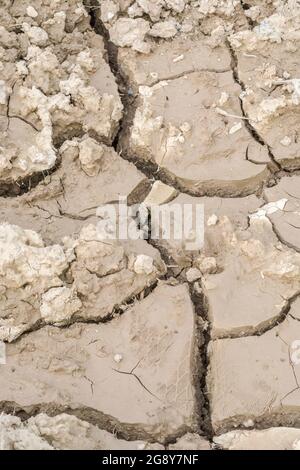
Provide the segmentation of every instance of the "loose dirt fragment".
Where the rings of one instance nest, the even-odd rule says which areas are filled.
[[[185,429],[192,429],[195,424],[195,394],[193,385],[194,329],[194,313],[187,286],[183,285],[174,286],[160,285],[153,293],[130,309],[124,316],[102,325],[74,325],[66,329],[47,327],[22,337],[18,342],[7,346],[7,364],[2,366],[0,394],[0,402],[12,401],[25,409],[33,406],[42,409],[54,407],[73,410],[86,409],[86,416],[98,416],[98,422],[105,423],[111,429],[115,426],[122,428],[122,434],[132,438],[139,436],[150,436],[162,441],[167,437]],[[115,353],[122,353],[124,359],[117,365],[114,360]],[[10,374],[13,367],[14,375]]]
[[[144,201],[144,203],[146,206],[166,204],[167,203],[176,197],[177,193],[177,192],[174,188],[163,183],[159,181],[155,181],[151,189],[151,190]]]

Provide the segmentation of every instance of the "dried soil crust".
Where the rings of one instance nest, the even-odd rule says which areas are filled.
[[[299,125],[299,102],[300,98],[298,81],[299,71],[298,57],[299,53],[299,8],[295,2],[288,2],[287,6],[280,4],[273,15],[263,20],[252,30],[238,32],[228,37],[235,57],[235,64],[237,76],[243,87],[244,92],[242,96],[243,108],[253,127],[263,140],[270,148],[275,159],[281,167],[291,170],[298,169],[300,164],[299,147],[297,137],[297,129]]]
[[[249,335],[260,333],[284,318],[289,309],[291,300],[300,293],[300,259],[299,254],[280,243],[273,232],[270,222],[266,219],[251,219],[249,229],[235,233],[228,219],[224,217],[214,226],[207,228],[207,235],[211,252],[216,257],[219,273],[205,275],[202,280],[202,285],[208,300],[211,325],[213,338]]]
[[[197,259],[201,254],[207,257],[216,257],[222,248],[208,235],[214,229],[210,226],[215,223],[222,217],[227,216],[236,230],[243,228],[246,229],[248,225],[248,218],[251,213],[256,211],[264,202],[253,195],[241,198],[195,197],[180,193],[176,198],[176,192],[173,196],[173,199],[167,204],[152,191],[152,202],[161,205],[161,208],[170,211],[170,236],[167,240],[162,238],[153,241],[155,245],[167,256],[171,265],[175,265],[182,269],[197,264]],[[204,216],[204,228],[205,234],[204,241],[204,245],[202,249],[191,249],[191,245],[194,240],[182,225],[182,236],[180,240],[176,239],[174,228],[174,221],[181,221],[181,214],[183,211],[190,212],[196,220],[200,223],[199,216],[197,220],[197,208],[203,206]],[[161,234],[161,220],[157,220],[152,217],[151,223],[154,230]],[[197,229],[196,223],[190,226],[192,231]],[[149,194],[143,202],[147,203]]]
[[[201,34],[191,38],[184,38],[180,37],[173,39],[171,48],[169,42],[162,42],[156,45],[152,53],[148,55],[141,55],[131,49],[123,48],[118,48],[118,61],[122,71],[126,76],[134,90],[138,92],[138,87],[142,85],[151,86],[161,81],[170,80],[183,76],[196,71],[212,71],[219,73],[231,70],[231,58],[227,48],[222,45],[212,47],[212,40]]]
[[[0,249],[2,254],[1,273],[1,296],[2,312],[0,322],[0,339],[7,341],[13,341],[26,331],[34,329],[47,323],[61,325],[77,320],[86,321],[102,321],[110,317],[117,308],[121,308],[128,301],[155,283],[158,277],[165,273],[165,268],[158,252],[143,240],[135,243],[129,241],[121,242],[103,240],[96,226],[88,225],[82,229],[77,240],[65,237],[63,246],[58,244],[45,247],[41,238],[37,233],[8,224],[1,226],[1,244]]]
[[[115,0],[91,1],[90,15],[81,2],[70,0],[4,1],[0,11],[0,214],[5,223],[0,226],[0,339],[6,342],[7,365],[0,365],[1,448],[10,449],[190,449],[201,450],[219,447],[226,449],[299,448],[299,323],[300,317],[299,174],[298,135],[299,80],[297,60],[299,11],[295,2],[165,0]],[[127,196],[130,205],[143,200],[148,208],[153,204],[184,208],[184,204],[205,205],[205,241],[202,250],[188,250],[186,240],[116,242],[104,239],[103,206],[117,203],[119,195]]]
[[[17,343],[7,346],[7,364],[1,375],[1,385],[0,400],[3,403],[11,401],[26,410],[34,407],[45,411],[55,409],[85,410],[88,415],[111,429],[115,426],[120,428],[127,437],[142,435],[162,440],[167,436],[173,435],[195,426],[195,393],[191,365],[194,359],[195,325],[193,308],[187,287],[183,285],[176,286],[160,285],[152,294],[132,308],[123,316],[103,325],[75,325],[65,329],[46,327],[21,338]],[[122,359],[116,361],[116,355]],[[29,375],[32,381],[26,380]]]
[[[36,187],[27,193],[15,198],[0,198],[0,212],[2,220],[13,224],[17,221],[22,228],[34,230],[41,234],[46,244],[60,243],[64,236],[78,234],[81,228],[89,223],[96,223],[100,220],[96,215],[96,209],[100,206],[107,203],[113,204],[118,202],[119,196],[126,197],[129,205],[138,202],[148,190],[149,184],[144,176],[130,163],[122,159],[112,148],[96,142],[87,136],[80,139],[74,139],[65,143],[59,151],[61,162],[59,168]]]
[[[3,135],[1,157],[0,180],[7,190],[33,174],[53,168],[57,161],[57,153],[54,145],[70,136],[88,132],[109,144],[113,141],[122,113],[122,106],[114,77],[105,59],[105,52],[102,38],[93,31],[89,25],[89,17],[83,6],[72,1],[42,2],[38,0],[30,3],[17,1],[8,9],[4,18],[0,18],[0,39],[2,67],[1,82],[0,124]]]
[[[137,106],[131,127],[122,147],[128,155],[134,155],[137,160],[151,161],[167,172],[168,177],[183,190],[198,195],[203,194],[229,196],[245,195],[255,192],[269,176],[268,165],[270,161],[267,147],[262,145],[253,138],[245,124],[240,104],[239,96],[242,90],[235,81],[230,66],[230,54],[224,46],[213,49],[205,38],[183,44],[179,39],[175,45],[175,49],[165,54],[166,45],[159,46],[149,57],[140,59],[129,52],[119,54],[122,69],[138,88]],[[176,58],[183,56],[183,61],[176,62]],[[189,52],[185,53],[189,45]]]
[[[285,204],[283,209],[268,215],[268,217],[271,221],[278,237],[287,245],[300,252],[300,239],[299,235],[300,225],[300,220],[299,216],[300,210],[300,176],[292,176],[283,178],[282,178],[277,185],[272,188],[265,189],[264,193],[266,201],[269,203],[275,202],[280,200],[284,200]]]
[[[214,431],[220,433],[233,426],[246,426],[250,424],[254,426],[292,426],[299,427],[299,402],[298,371],[295,353],[297,349],[292,349],[292,343],[299,338],[299,321],[294,320],[290,315],[282,324],[260,336],[253,336],[245,338],[227,339],[220,339],[212,342],[209,347],[210,363],[207,383],[211,402],[212,420]],[[291,315],[299,309],[299,303],[291,309]]]

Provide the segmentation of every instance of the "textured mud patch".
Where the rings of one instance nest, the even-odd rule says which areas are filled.
[[[299,427],[299,395],[297,363],[293,354],[292,344],[299,336],[299,322],[291,318],[287,318],[281,325],[258,337],[253,336],[245,338],[216,340],[210,346],[211,361],[208,378],[208,385],[211,398],[212,414],[212,420],[215,431],[221,432],[229,426],[261,426],[265,427],[274,425]]]
[[[159,439],[186,429],[192,429],[195,424],[195,396],[191,366],[194,344],[194,317],[192,304],[186,286],[171,287],[161,285],[151,295],[128,311],[126,315],[102,325],[77,325],[64,329],[45,327],[22,338],[15,344],[7,347],[7,366],[3,373],[1,402],[12,400],[25,409],[34,406],[47,408],[47,404],[57,403],[57,406],[74,408],[89,407],[104,415],[107,422],[119,422],[132,435],[155,436]],[[25,379],[28,375],[32,377],[34,386]],[[21,390],[17,384],[23,383]]]
[[[84,2],[69,0],[4,0],[0,7],[0,323],[0,339],[4,341],[0,394],[0,449],[162,449],[179,450],[299,448],[299,298],[300,290],[299,229],[299,90],[298,63],[299,7],[295,1],[183,0],[108,0]],[[104,240],[103,211],[108,203],[118,210],[119,196],[126,197],[129,207],[142,202],[149,213],[153,205],[168,208],[204,205],[205,240],[202,249],[189,250],[190,234],[179,239]],[[140,228],[141,221],[134,220],[134,228]]]

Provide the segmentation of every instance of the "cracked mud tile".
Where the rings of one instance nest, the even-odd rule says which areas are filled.
[[[42,410],[53,409],[54,403],[56,409],[77,411],[86,410],[85,416],[96,416],[98,423],[106,423],[106,429],[119,425],[123,434],[133,439],[141,436],[154,438],[162,441],[167,437],[192,428],[196,425],[195,406],[194,373],[193,366],[195,335],[194,313],[187,286],[160,285],[152,294],[131,308],[125,315],[104,324],[92,325],[77,324],[65,329],[46,326],[40,330],[21,337],[16,343],[7,345],[7,364],[2,366],[0,400],[5,407],[5,402],[13,402],[26,411],[34,407]]]
[[[260,336],[230,339],[220,339],[213,341],[209,344],[209,365],[207,383],[214,431],[219,434],[233,427],[259,426],[263,427],[284,426],[292,426],[299,427],[299,398],[300,394],[299,385],[299,351],[300,323],[289,316],[283,323]],[[300,304],[291,308],[291,315]]]
[[[53,168],[57,161],[57,153],[54,144],[66,140],[67,136],[82,134],[88,132],[110,144],[115,136],[122,113],[122,106],[114,77],[105,59],[105,52],[102,38],[93,31],[89,25],[89,17],[81,2],[74,3],[70,0],[45,4],[41,1],[31,2],[31,7],[37,14],[33,16],[27,2],[16,1],[0,20],[1,76],[0,86],[1,94],[0,106],[1,127],[5,128],[1,144],[1,158],[0,179],[4,186],[2,192],[8,191],[10,186],[18,195],[18,190],[15,184],[34,174]]]
[[[300,176],[293,175],[295,176],[283,177],[276,186],[264,189],[264,196],[268,204],[275,204],[281,201],[284,206],[282,209],[274,211],[267,215],[267,216],[272,223],[276,233],[282,242],[300,252],[300,238],[299,234],[300,226]]]
[[[219,448],[230,450],[299,450],[300,446],[300,430],[298,429],[285,427],[275,428],[276,427],[263,430],[240,430],[232,431],[214,438],[214,442]]]
[[[44,180],[29,192],[16,198],[0,198],[0,213],[2,220],[12,224],[16,222],[23,228],[38,231],[47,244],[60,243],[61,238],[67,235],[78,234],[82,227],[88,223],[95,223],[100,220],[96,217],[96,209],[106,203],[118,202],[119,196],[127,196],[129,202],[137,202],[146,190],[148,184],[144,176],[130,163],[119,157],[113,149],[97,142],[85,135],[83,138],[65,142],[59,151],[61,164],[53,174],[46,176]]]
[[[227,217],[223,217],[215,224],[207,228],[208,244],[216,259],[217,270],[216,274],[207,274],[203,276],[201,283],[208,302],[208,315],[211,322],[211,333],[213,338],[231,336],[240,336],[260,333],[285,318],[294,299],[300,292],[300,257],[298,253],[282,244],[273,232],[271,223],[266,219],[251,219],[247,230],[235,230]]]
[[[117,307],[126,307],[126,302],[149,287],[155,285],[159,277],[165,274],[166,270],[159,252],[144,240],[128,241],[123,242],[102,240],[98,233],[97,228],[93,225],[88,225],[82,229],[78,241],[74,244],[75,260],[71,266],[70,273],[73,280],[73,286],[81,299],[84,307],[82,313],[78,315],[84,320],[89,319],[104,319],[109,317]],[[72,238],[68,242],[72,244]]]
[[[114,241],[108,242],[102,239],[94,225],[89,225],[83,228],[77,240],[70,238],[64,238],[64,245],[55,245],[45,246],[41,237],[34,231],[22,229],[16,225],[2,224],[0,228],[1,240],[0,244],[1,258],[0,268],[1,292],[0,339],[6,341],[13,341],[26,331],[38,328],[47,323],[59,325],[63,325],[76,320],[87,320],[100,321],[111,316],[115,309],[126,305],[128,301],[148,287],[156,283],[158,277],[166,272],[158,251],[141,239],[138,243],[126,242],[122,243]]]
[[[244,91],[241,95],[244,111],[251,125],[260,137],[269,147],[275,160],[281,167],[292,170],[300,167],[300,161],[298,139],[300,94],[299,89],[299,66],[298,62],[299,50],[299,20],[300,10],[297,2],[279,2],[276,10],[273,15],[263,19],[251,30],[241,31],[228,37],[235,56],[237,78],[242,85]]]
[[[156,45],[150,55],[140,55],[131,49],[123,48],[118,48],[118,62],[121,69],[131,87],[138,92],[138,87],[142,85],[151,86],[160,81],[171,80],[188,74],[198,70],[210,70],[218,73],[231,70],[231,58],[228,50],[224,44],[216,45],[212,48],[212,40],[200,35],[200,37],[186,38],[175,38],[172,42],[172,48],[168,42],[162,42]]]
[[[42,413],[28,419],[23,423],[19,417],[3,414],[0,416],[1,438],[0,450],[133,450],[137,449],[154,450],[164,450],[163,446],[142,441],[127,441],[117,438],[114,434],[110,433],[74,416],[66,414],[59,414],[53,418]]]
[[[142,161],[151,161],[167,172],[169,178],[177,183],[182,190],[198,195],[244,196],[257,190],[269,175],[268,165],[269,161],[267,148],[254,140],[245,126],[238,96],[241,90],[234,80],[231,72],[217,73],[204,71],[191,73],[185,76],[168,81],[161,81],[152,87],[140,86],[138,104],[130,131],[125,152],[134,156]],[[222,96],[226,96],[226,107],[222,109]]]
[[[163,238],[161,228],[161,221],[152,216],[151,221],[153,231],[162,234],[160,238],[152,242],[169,257],[170,263],[182,268],[192,266],[190,265],[198,266],[198,257],[217,257],[220,248],[214,242],[210,240],[209,233],[218,222],[221,217],[225,215],[229,217],[235,229],[246,229],[248,225],[248,219],[249,213],[254,212],[259,206],[263,204],[263,201],[253,195],[242,198],[194,197],[181,193],[167,204],[162,204],[161,209],[165,208],[170,214],[170,235],[167,240]],[[182,222],[180,214],[184,211],[191,210],[192,217],[196,220],[196,207],[202,205],[204,210],[204,245],[202,250],[191,250],[191,244],[193,241],[193,236],[192,231],[197,229],[196,224],[191,224],[191,231],[188,232],[182,225],[182,236],[180,240],[175,238],[174,225],[176,218]],[[155,194],[151,191],[149,194],[154,198]],[[146,204],[149,196],[147,196],[144,202]],[[155,201],[159,203],[158,197]]]
[[[289,315],[293,318],[297,320],[300,320],[300,298],[298,297],[297,297],[294,302],[292,308],[289,313]]]

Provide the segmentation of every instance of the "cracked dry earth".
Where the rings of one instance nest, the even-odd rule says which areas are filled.
[[[295,0],[101,0],[0,0],[0,340],[5,343],[6,363],[0,365],[0,449],[300,449],[300,146],[300,4]],[[187,240],[104,241],[97,230],[99,206],[117,202],[119,195],[128,197],[128,204],[205,205],[205,244],[201,251],[188,251]]]

